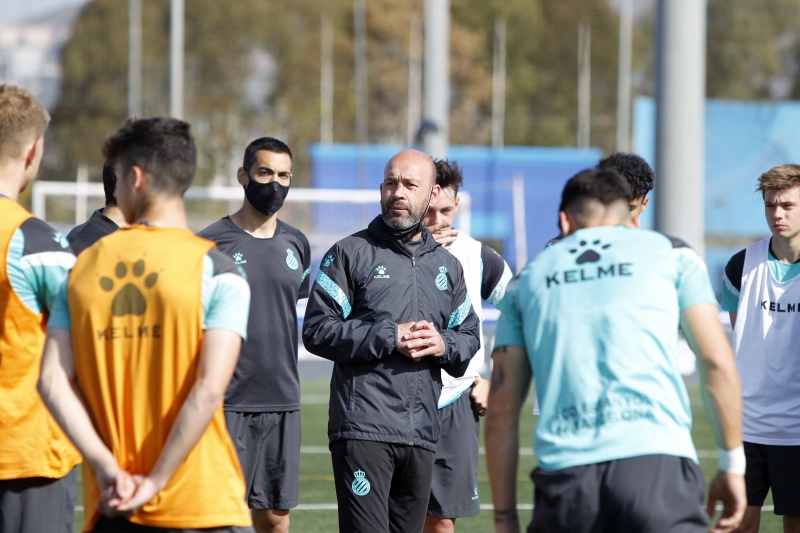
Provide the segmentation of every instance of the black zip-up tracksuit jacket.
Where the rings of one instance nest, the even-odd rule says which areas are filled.
[[[458,259],[437,243],[427,229],[423,227],[422,242],[412,255],[389,232],[379,215],[363,230],[338,242],[324,256],[307,304],[302,334],[307,351],[335,362],[331,383],[328,432],[330,442],[347,439],[411,445],[434,451],[440,429],[437,406],[441,388],[441,367],[454,376],[462,376],[479,346],[479,320],[472,308]],[[445,354],[440,358],[428,356],[416,362],[396,350],[398,324],[426,320],[435,325],[445,342]]]

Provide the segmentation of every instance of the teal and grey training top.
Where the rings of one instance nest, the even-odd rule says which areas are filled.
[[[696,304],[717,304],[704,263],[692,249],[655,232],[618,226],[582,229],[542,252],[507,288],[494,346],[524,346],[533,370],[541,414],[534,436],[534,448],[540,468],[548,471],[647,454],[666,454],[697,459],[690,433],[691,415],[687,393],[676,363],[680,312]]]

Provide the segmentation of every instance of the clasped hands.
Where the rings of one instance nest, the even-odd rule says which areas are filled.
[[[410,358],[416,362],[426,356],[440,357],[444,355],[445,351],[445,342],[441,335],[432,323],[424,320],[421,321],[398,324],[397,350],[402,354]]]
[[[100,493],[99,507],[102,514],[109,517],[130,516],[139,512],[144,505],[154,498],[162,488],[153,478],[140,475],[133,475],[121,469],[117,464],[109,468],[95,470]]]

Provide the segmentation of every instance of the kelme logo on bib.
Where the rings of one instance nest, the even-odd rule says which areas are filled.
[[[365,472],[359,470],[354,473],[355,478],[351,485],[354,494],[358,496],[363,496],[367,495],[370,491],[371,486],[369,482],[365,477]]]
[[[440,265],[439,269],[439,273],[436,278],[435,281],[437,288],[442,291],[447,290],[448,286],[447,277],[446,275],[447,271],[446,267]]]
[[[293,270],[298,270],[299,264],[291,249],[287,249],[286,263],[289,268]]]

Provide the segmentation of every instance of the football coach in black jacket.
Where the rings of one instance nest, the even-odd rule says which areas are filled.
[[[396,154],[386,165],[381,190],[381,214],[365,229],[338,242],[325,254],[308,302],[302,334],[306,350],[335,362],[331,381],[328,430],[338,504],[340,532],[422,532],[428,504],[435,448],[440,430],[437,407],[441,386],[440,368],[461,377],[479,346],[479,322],[470,302],[459,261],[435,241],[422,223],[435,185],[435,166],[429,157],[420,151],[408,150]]]

